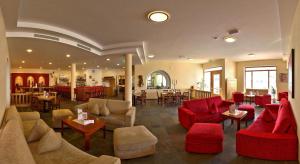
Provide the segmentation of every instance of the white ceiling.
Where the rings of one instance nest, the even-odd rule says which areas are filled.
[[[192,0],[188,1],[176,0],[157,1],[141,0],[132,0],[128,1],[120,0],[109,1],[101,0],[78,1],[70,0],[24,0],[19,4],[19,0],[3,0],[0,4],[4,13],[8,33],[9,32],[36,32],[64,37],[80,42],[83,40],[76,37],[56,32],[31,28],[17,28],[17,22],[37,23],[56,27],[73,32],[102,46],[109,47],[116,44],[129,45],[129,43],[146,43],[142,49],[146,54],[155,54],[155,60],[184,60],[178,57],[182,56],[195,59],[194,62],[202,62],[210,59],[225,58],[230,58],[237,61],[248,60],[281,58],[285,47],[288,33],[294,9],[288,10],[291,7],[296,6],[297,0],[284,1],[284,0],[253,0],[249,1],[237,0],[228,0],[224,1],[216,0]],[[68,45],[33,39],[9,38],[9,47],[12,59],[13,66],[17,66],[20,59],[24,53],[24,49],[28,48],[37,49],[39,54],[39,58],[31,58],[33,64],[29,67],[36,67],[38,62],[42,61],[46,63],[52,58],[59,57],[60,54],[71,53],[78,54],[78,60],[86,58],[104,65],[103,58],[99,56]],[[164,23],[155,23],[149,22],[146,18],[146,14],[153,10],[167,10],[171,15],[171,19]],[[222,38],[226,35],[227,31],[233,28],[238,28],[241,32],[235,37],[239,38],[237,42],[232,44],[225,43]],[[62,67],[69,64],[68,60],[62,58],[57,66]],[[254,57],[247,56],[249,53],[258,54]],[[140,63],[136,54],[136,64]],[[211,38],[215,36],[219,36],[217,40]],[[113,53],[107,55],[115,56]],[[92,67],[97,63],[89,66]]]

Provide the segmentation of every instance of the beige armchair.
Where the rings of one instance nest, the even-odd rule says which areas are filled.
[[[135,117],[136,111],[135,107],[131,107],[129,101],[117,100],[103,99],[95,98],[91,98],[90,97],[89,102],[75,106],[73,110],[74,113],[77,113],[77,109],[82,109],[87,112],[92,114],[97,117],[105,121],[106,121],[106,129],[112,130],[119,127],[130,127],[134,125],[135,121]],[[99,114],[99,112],[104,106],[109,110],[109,114],[107,115],[103,115]],[[95,107],[96,103],[99,109],[100,110],[95,110]]]

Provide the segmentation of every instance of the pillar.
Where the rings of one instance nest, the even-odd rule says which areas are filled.
[[[71,68],[71,101],[75,101],[75,93],[74,89],[76,88],[76,64],[74,63],[72,63]]]
[[[132,104],[132,54],[126,54],[125,57],[125,68],[126,66],[125,71],[125,99],[126,101],[130,101],[131,106]]]

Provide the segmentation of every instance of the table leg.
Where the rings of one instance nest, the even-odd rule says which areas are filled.
[[[61,123],[61,135],[63,135],[64,125],[62,120]]]
[[[106,129],[104,125],[103,130],[103,137],[106,138]]]
[[[90,137],[91,139],[90,135],[88,135],[84,134],[84,136],[85,140],[84,138],[85,142],[84,148],[87,152],[90,148]]]
[[[238,119],[236,120],[237,126],[237,131],[241,130],[240,129],[240,120]]]

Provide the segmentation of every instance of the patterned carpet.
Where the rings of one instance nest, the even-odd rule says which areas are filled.
[[[227,163],[237,164],[242,163],[258,164],[259,163],[267,164],[276,163],[287,163],[285,164],[299,163],[296,161],[269,161],[247,158],[238,156],[235,151],[235,141],[236,125],[231,125],[229,120],[225,120],[224,137],[224,148],[223,152],[215,155],[201,154],[194,154],[185,152],[184,147],[185,135],[187,131],[179,124],[178,120],[177,111],[178,105],[170,105],[162,106],[157,104],[156,101],[148,101],[145,106],[137,105],[136,125],[144,125],[158,138],[157,151],[155,155],[141,158],[126,160],[122,160],[122,164],[189,164],[210,163],[214,164]],[[112,131],[107,131],[105,140],[103,137],[102,130],[93,136],[91,142],[91,149],[87,152],[96,156],[105,155],[114,155],[112,139],[113,133]],[[70,129],[65,129],[63,137],[69,142],[82,150],[84,142],[82,135]],[[77,103],[66,100],[62,102],[62,108],[73,108]],[[51,112],[46,113],[41,113],[41,117],[51,126]],[[256,107],[256,117],[264,109]],[[18,109],[21,111],[30,111],[30,109]],[[241,123],[241,128],[245,128],[245,124]],[[56,131],[60,131],[58,128]]]

